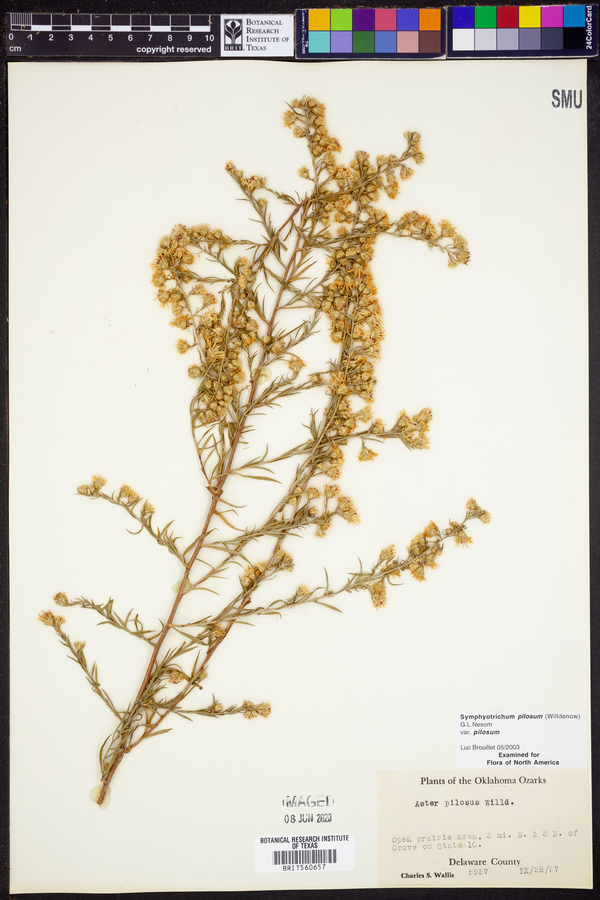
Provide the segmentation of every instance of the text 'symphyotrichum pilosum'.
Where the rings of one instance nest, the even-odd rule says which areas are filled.
[[[84,643],[68,637],[63,616],[45,610],[39,620],[52,627],[115,718],[117,724],[100,749],[101,782],[91,795],[98,805],[107,806],[109,786],[123,758],[145,740],[165,732],[168,717],[269,716],[269,702],[245,700],[226,707],[217,698],[218,684],[210,702],[202,702],[209,663],[236,624],[310,603],[336,609],[332,601],[353,590],[367,593],[376,609],[386,605],[386,588],[407,573],[422,581],[428,568],[436,568],[445,542],[468,546],[467,523],[473,519],[489,522],[489,514],[470,498],[462,515],[442,528],[431,521],[413,538],[403,555],[388,545],[369,566],[348,561],[356,569],[336,586],[319,573],[320,587],[302,584],[264,597],[263,586],[294,567],[290,538],[312,533],[324,538],[336,517],[356,525],[360,517],[353,501],[339,485],[345,454],[353,452],[365,463],[375,458],[377,445],[393,439],[413,451],[428,448],[431,410],[399,411],[395,423],[387,425],[372,412],[376,367],[383,335],[382,313],[370,266],[378,237],[411,238],[445,254],[450,267],[469,262],[466,241],[447,220],[435,225],[428,217],[413,210],[394,220],[377,203],[382,192],[392,199],[423,158],[419,134],[406,131],[404,152],[374,159],[359,150],[347,165],[338,162],[339,142],[327,132],[324,105],[309,96],[290,103],[283,122],[308,145],[309,166],[299,170],[306,183],[306,193],[293,196],[272,188],[263,176],[247,176],[230,162],[225,166],[261,228],[260,240],[233,239],[216,227],[178,225],[161,242],[152,268],[159,302],[173,313],[171,325],[182,332],[176,349],[190,358],[188,373],[195,386],[190,408],[192,434],[204,487],[201,531],[185,546],[169,525],[160,522],[152,504],[126,483],[109,494],[100,475],[78,488],[79,494],[118,506],[181,564],[175,595],[166,584],[164,618],[144,625],[141,611],[118,612],[112,599],[103,603],[59,593],[53,598],[60,608],[78,606],[148,645],[148,662],[128,707],[120,709],[99,682],[97,667],[86,660]],[[272,451],[253,426],[305,391],[311,395],[303,441]],[[235,487],[240,478],[263,479],[279,491],[271,509],[257,511],[257,524],[241,525]],[[300,356],[324,323],[331,331],[330,356],[315,367]]]

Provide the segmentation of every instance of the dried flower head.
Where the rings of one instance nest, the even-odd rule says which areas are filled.
[[[453,535],[456,546],[467,546],[472,543],[472,540],[466,532],[464,527],[458,527]]]
[[[97,475],[92,476],[91,484],[87,485],[80,485],[77,489],[78,493],[86,496],[97,497],[101,494],[101,489],[106,483],[106,479]]]
[[[128,484],[123,484],[118,492],[117,499],[127,506],[134,506],[142,499]]]
[[[371,461],[379,455],[370,448],[363,446],[358,456],[359,461]]]
[[[225,629],[220,625],[214,625],[210,630],[209,637],[209,641],[211,644],[219,641],[223,639],[227,633]]]
[[[376,581],[370,585],[369,589],[373,605],[376,609],[383,608],[386,604],[386,599],[387,601],[385,583],[382,581]]]
[[[65,619],[61,616],[55,615],[49,610],[43,612],[39,614],[38,619],[42,624],[59,629],[65,623]]]
[[[254,704],[249,701],[244,701],[243,706],[243,714],[245,718],[251,719],[260,716],[267,718],[271,712],[271,707],[269,703]]]

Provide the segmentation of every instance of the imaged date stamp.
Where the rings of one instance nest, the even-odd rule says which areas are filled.
[[[318,812],[314,813],[310,812],[302,812],[300,813],[286,813],[283,817],[283,822],[286,824],[325,824],[332,823],[333,819],[333,814],[330,812]]]

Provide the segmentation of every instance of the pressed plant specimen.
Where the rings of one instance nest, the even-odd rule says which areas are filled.
[[[251,209],[251,218],[261,227],[259,239],[235,239],[208,225],[177,226],[160,243],[152,271],[159,301],[173,313],[172,325],[185,335],[177,342],[178,353],[193,356],[187,372],[196,384],[190,407],[191,430],[205,491],[201,530],[185,548],[168,526],[155,525],[155,507],[127,484],[108,494],[104,477],[95,476],[77,492],[122,508],[147,534],[178,559],[181,571],[175,594],[170,593],[163,618],[152,627],[142,624],[139,613],[118,614],[113,599],[100,603],[59,593],[53,598],[60,607],[81,607],[148,645],[148,661],[134,696],[125,709],[119,709],[99,682],[96,666],[87,663],[83,642],[73,642],[64,630],[65,618],[48,610],[39,619],[52,627],[117,721],[100,751],[101,782],[91,795],[100,806],[106,806],[110,784],[123,759],[148,738],[163,734],[168,717],[269,716],[270,704],[246,701],[226,707],[215,696],[203,706],[194,700],[208,675],[208,665],[236,624],[308,604],[331,606],[333,598],[355,590],[368,593],[376,609],[386,605],[386,588],[407,573],[422,581],[428,568],[435,568],[446,541],[468,546],[467,522],[473,519],[489,522],[490,515],[471,498],[462,517],[441,528],[432,521],[414,537],[403,556],[388,545],[368,568],[361,565],[339,585],[305,586],[264,595],[263,586],[294,568],[289,540],[311,532],[323,538],[337,517],[355,525],[360,520],[353,501],[339,486],[345,453],[354,449],[362,462],[373,460],[379,443],[394,440],[413,450],[426,449],[432,412],[428,407],[410,415],[402,409],[391,427],[372,414],[376,367],[383,335],[382,313],[370,265],[379,236],[417,240],[445,254],[450,268],[469,261],[466,241],[446,219],[438,224],[414,210],[394,220],[377,203],[383,191],[390,199],[423,159],[419,133],[406,131],[404,152],[374,159],[359,150],[347,165],[338,162],[339,142],[327,131],[324,105],[309,96],[290,103],[283,123],[307,143],[309,165],[299,170],[308,188],[296,197],[269,186],[263,176],[247,176],[230,162],[225,167]],[[282,405],[305,393],[312,403],[304,440],[281,451],[270,449],[253,430],[258,417],[273,416]],[[278,486],[276,499],[255,524],[243,523],[235,491],[240,478],[259,478]],[[298,352],[329,319],[332,359],[307,366]]]

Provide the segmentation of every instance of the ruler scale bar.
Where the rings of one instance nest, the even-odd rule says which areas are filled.
[[[183,29],[198,33],[211,32],[211,16],[207,14],[140,15],[74,14],[49,14],[9,13],[9,30],[16,31],[25,29],[46,32],[61,30],[77,32],[88,32],[99,29],[116,32],[127,33],[139,28],[144,28],[154,33],[166,33]]]
[[[182,60],[220,58],[221,16],[208,14],[95,14],[19,13],[13,12],[6,15],[7,58],[12,59],[55,58]]]

